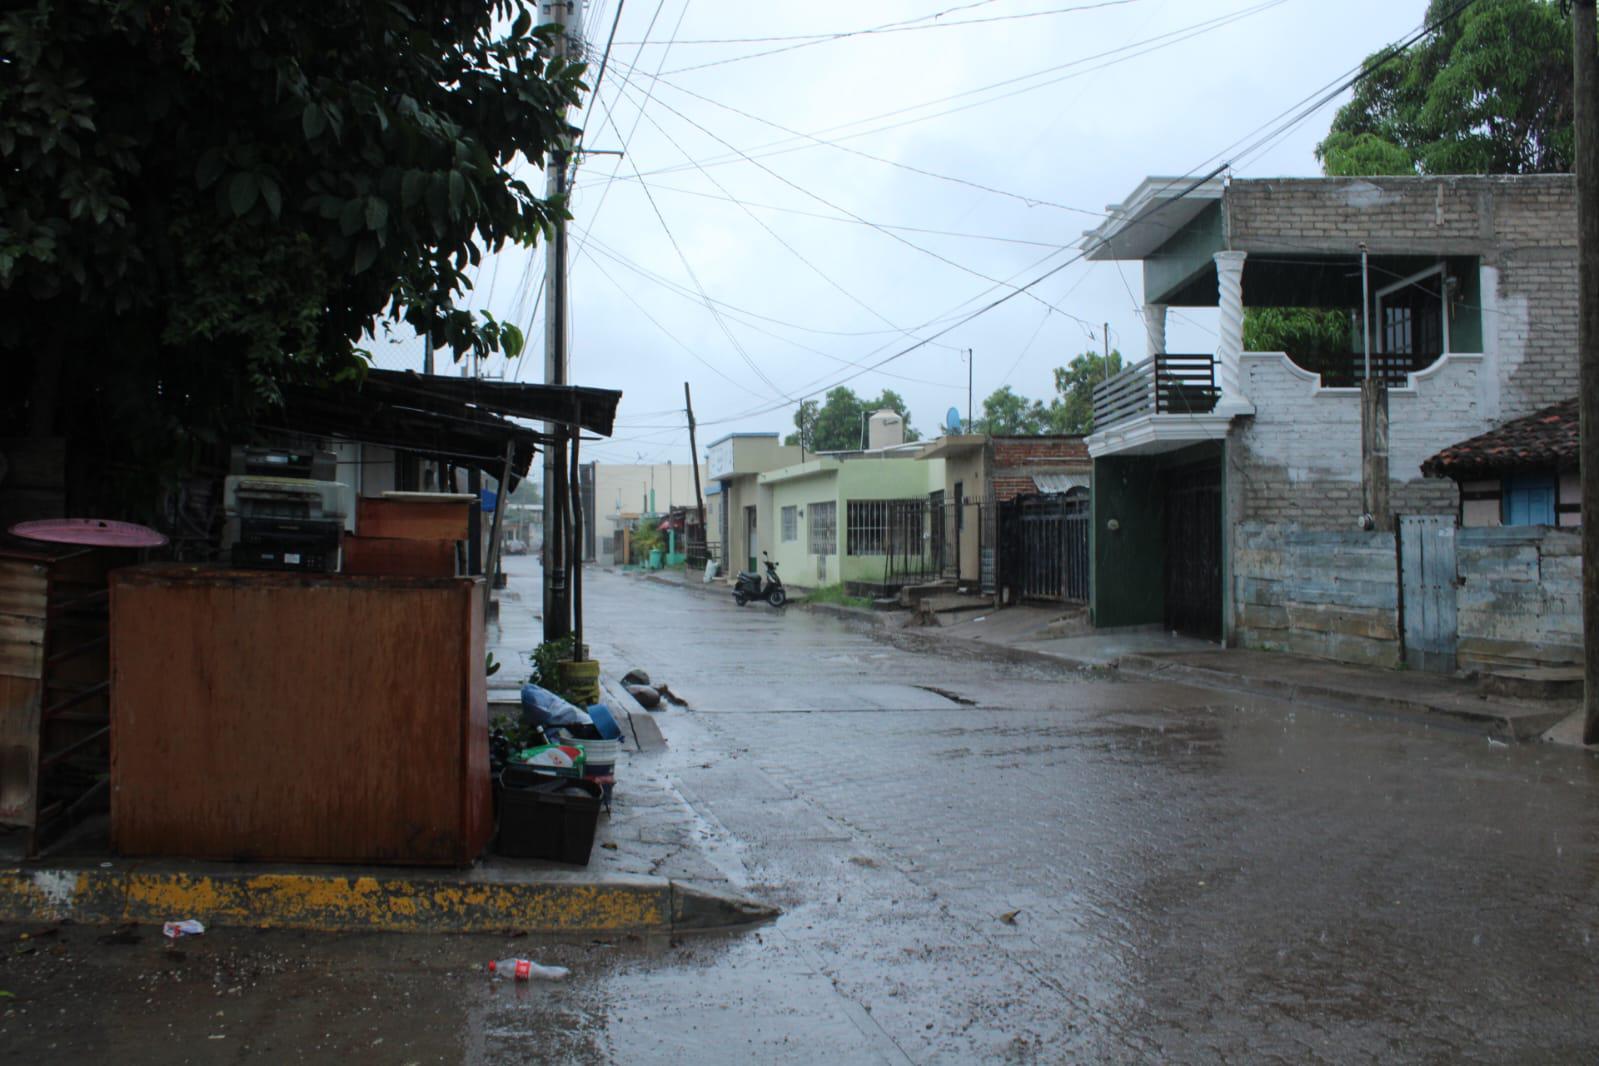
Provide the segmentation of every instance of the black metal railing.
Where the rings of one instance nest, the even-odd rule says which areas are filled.
[[[1093,388],[1093,425],[1096,430],[1129,419],[1148,414],[1184,413],[1207,413],[1214,409],[1218,396],[1214,371],[1214,357],[1208,354],[1181,354],[1161,353],[1134,365]]]
[[[1320,375],[1323,388],[1357,388],[1365,378],[1366,355],[1359,352],[1323,352],[1312,354],[1289,353],[1289,357],[1297,366]],[[1437,352],[1413,353],[1374,353],[1370,357],[1373,378],[1383,381],[1390,387],[1405,387],[1410,374],[1432,365],[1442,356]]]
[[[977,574],[961,574],[962,543],[977,543],[979,556],[982,545],[983,507],[975,502],[962,503],[938,501],[893,500],[876,502],[886,505],[884,530],[879,549],[868,553],[883,555],[883,588],[887,589],[944,579],[976,579]]]

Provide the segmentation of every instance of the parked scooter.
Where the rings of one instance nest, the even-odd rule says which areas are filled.
[[[744,571],[739,572],[734,582],[733,597],[736,604],[742,607],[751,600],[764,600],[775,607],[782,607],[786,601],[786,591],[777,573],[777,564],[771,561],[767,553],[763,551],[764,566],[766,571],[766,578],[764,586],[760,575],[754,572]]]

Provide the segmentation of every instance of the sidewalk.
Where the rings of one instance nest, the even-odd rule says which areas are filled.
[[[1079,669],[1109,668],[1127,676],[1199,685],[1219,690],[1280,697],[1294,701],[1414,719],[1449,728],[1473,730],[1504,741],[1537,739],[1579,709],[1580,701],[1567,699],[1521,699],[1491,694],[1474,681],[1449,676],[1341,664],[1293,653],[1234,649],[1149,628],[1096,631],[1079,615],[1056,608],[1019,606],[933,628],[907,630],[927,639],[977,644]]]

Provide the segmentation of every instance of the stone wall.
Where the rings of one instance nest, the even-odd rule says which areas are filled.
[[[1251,253],[1353,254],[1364,241],[1373,255],[1476,256],[1484,267],[1482,304],[1484,351],[1492,360],[1493,389],[1486,395],[1488,416],[1497,422],[1518,417],[1577,393],[1575,183],[1571,175],[1525,176],[1377,177],[1370,178],[1237,180],[1229,184],[1224,201],[1228,247]]]
[[[1456,535],[1457,571],[1461,580],[1457,593],[1458,632],[1457,657],[1461,669],[1582,663],[1581,532],[1543,527],[1462,528]]]
[[[1321,389],[1319,378],[1280,354],[1245,353],[1241,360],[1243,385],[1257,413],[1237,421],[1231,434],[1229,478],[1240,486],[1238,519],[1253,522],[1292,522],[1304,528],[1337,531],[1354,529],[1361,511],[1360,401],[1358,389]],[[1391,507],[1396,514],[1457,514],[1459,492],[1453,480],[1421,478],[1419,464],[1442,448],[1487,430],[1492,424],[1483,412],[1483,356],[1456,354],[1413,376],[1409,387],[1389,391]]]
[[[1294,652],[1339,661],[1389,667],[1400,665],[1397,566],[1394,536],[1388,533],[1314,531],[1283,523],[1246,523],[1234,529],[1233,568],[1236,643],[1243,647]]]

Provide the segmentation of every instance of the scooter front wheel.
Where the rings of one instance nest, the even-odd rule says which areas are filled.
[[[784,588],[779,587],[770,591],[767,598],[772,607],[782,607],[786,602],[786,592]]]
[[[747,596],[741,591],[732,593],[735,604],[741,607],[746,605],[748,601]]]

